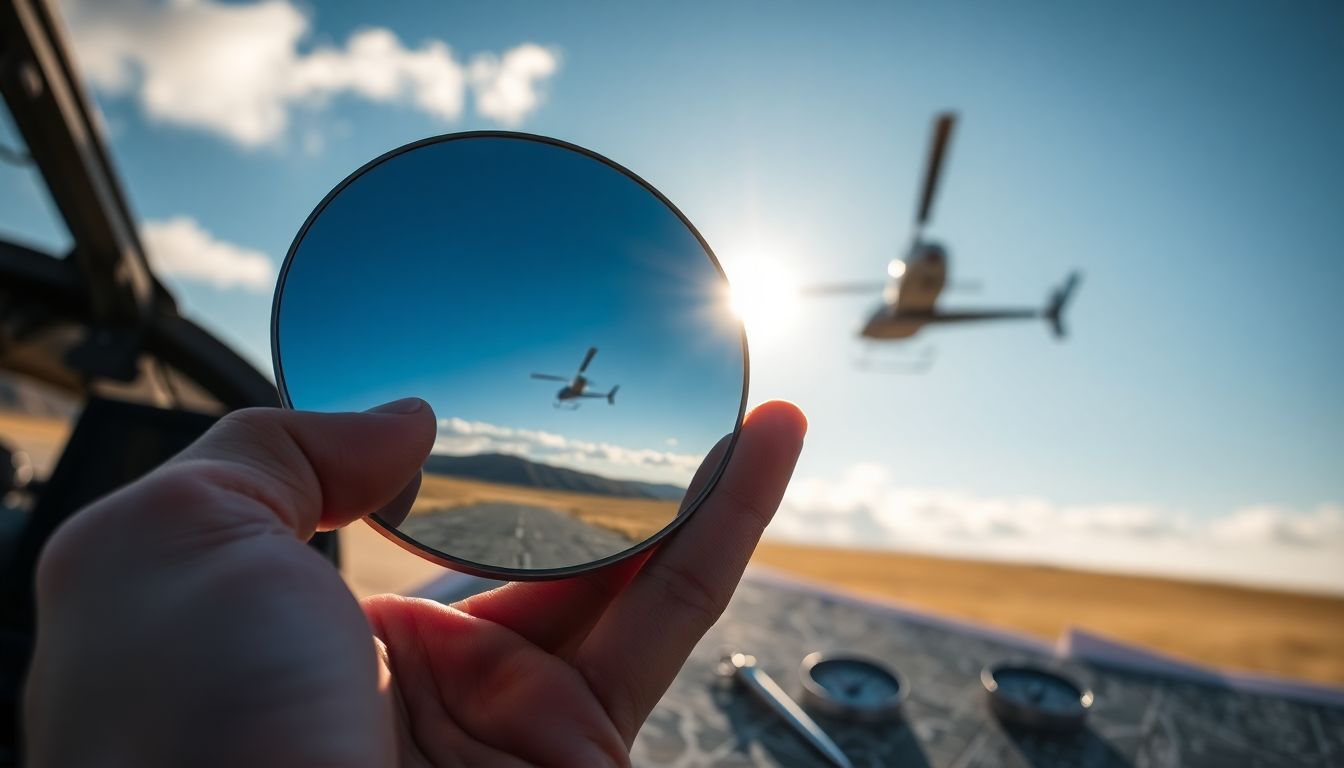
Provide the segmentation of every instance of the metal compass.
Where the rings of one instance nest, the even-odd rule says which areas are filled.
[[[897,672],[878,661],[860,656],[814,652],[803,659],[800,672],[803,686],[803,704],[810,710],[853,722],[872,723],[895,720],[901,716],[901,706],[908,694],[909,687]]]
[[[981,673],[981,681],[988,694],[991,710],[1004,724],[1037,729],[1063,731],[1081,729],[1094,702],[1094,693],[1065,676],[1040,666],[1027,663],[999,663],[985,667]]]

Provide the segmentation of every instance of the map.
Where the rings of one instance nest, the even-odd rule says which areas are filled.
[[[793,697],[799,695],[799,662],[812,650],[857,653],[883,660],[903,674],[911,690],[902,721],[873,727],[815,718],[858,768],[889,766],[965,768],[971,766],[1082,766],[1188,766],[1192,768],[1344,766],[1344,708],[1240,691],[1212,683],[1056,659],[1048,645],[920,617],[769,579],[747,578],[722,619],[701,642],[635,741],[633,763],[648,768],[708,766],[824,766],[830,764],[758,701],[715,673],[724,649],[745,651]],[[985,665],[1007,659],[1042,663],[1067,674],[1096,692],[1096,700],[1085,731],[1059,736],[1008,731],[990,714],[978,674]]]

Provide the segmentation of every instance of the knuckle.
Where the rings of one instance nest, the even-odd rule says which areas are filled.
[[[735,489],[726,486],[722,491],[732,505],[744,515],[755,528],[764,530],[774,517],[774,508],[760,505],[757,501],[746,497]]]
[[[581,677],[585,680],[590,691],[603,709],[618,733],[627,742],[633,741],[633,735],[639,730],[643,720],[641,698],[637,690],[633,686],[630,677],[612,675],[602,667],[578,659],[574,664]]]
[[[166,466],[140,481],[139,488],[154,498],[159,506],[178,508],[182,507],[206,504],[217,498],[219,490],[209,474],[190,464]]]
[[[219,425],[257,425],[264,426],[269,424],[273,421],[271,414],[277,409],[257,407],[251,407],[232,410],[219,419]]]
[[[80,528],[72,521],[55,532],[42,549],[36,567],[34,578],[34,583],[38,596],[62,592],[64,585],[68,584],[81,573],[83,559],[91,541],[89,537],[75,533]]]
[[[728,596],[704,578],[698,570],[682,563],[666,563],[654,570],[663,598],[688,616],[692,622],[704,631],[717,621],[726,607]]]
[[[611,745],[595,740],[592,744],[594,751],[592,756],[594,768],[630,768],[632,764],[628,749],[622,745]]]
[[[264,446],[273,446],[277,438],[288,437],[283,427],[275,417],[276,409],[262,408],[246,408],[229,412],[219,419],[212,431],[229,437]]]
[[[227,478],[234,489],[252,497],[286,520],[296,520],[300,517],[295,508],[302,505],[321,509],[323,496],[321,483],[303,449],[289,430],[278,408],[247,408],[231,412],[222,417],[213,430],[218,438],[212,442],[212,449],[195,454],[208,458],[225,458],[232,467],[243,471],[233,473]],[[351,450],[346,446],[336,444],[327,448],[338,451]]]
[[[219,490],[199,474],[186,468],[169,465],[78,511],[54,532],[42,549],[35,573],[37,590],[48,592],[75,579],[91,577],[97,565],[109,558],[115,560],[123,547],[144,547],[168,530],[186,524],[190,516],[179,514],[180,510],[209,509],[218,502]],[[125,536],[128,530],[138,531],[138,535],[132,539]]]

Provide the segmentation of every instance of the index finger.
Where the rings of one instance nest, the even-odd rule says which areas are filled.
[[[807,421],[794,405],[777,401],[763,404],[749,414],[726,471],[700,509],[650,557],[625,590],[615,598],[578,651],[574,661],[628,744],[681,668],[693,647],[724,610],[764,529],[779,504],[801,449]]]

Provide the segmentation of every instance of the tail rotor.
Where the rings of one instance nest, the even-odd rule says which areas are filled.
[[[1057,339],[1063,339],[1066,335],[1066,331],[1063,321],[1063,312],[1068,302],[1081,280],[1081,275],[1077,272],[1073,272],[1068,276],[1063,284],[1054,291],[1043,314]]]

